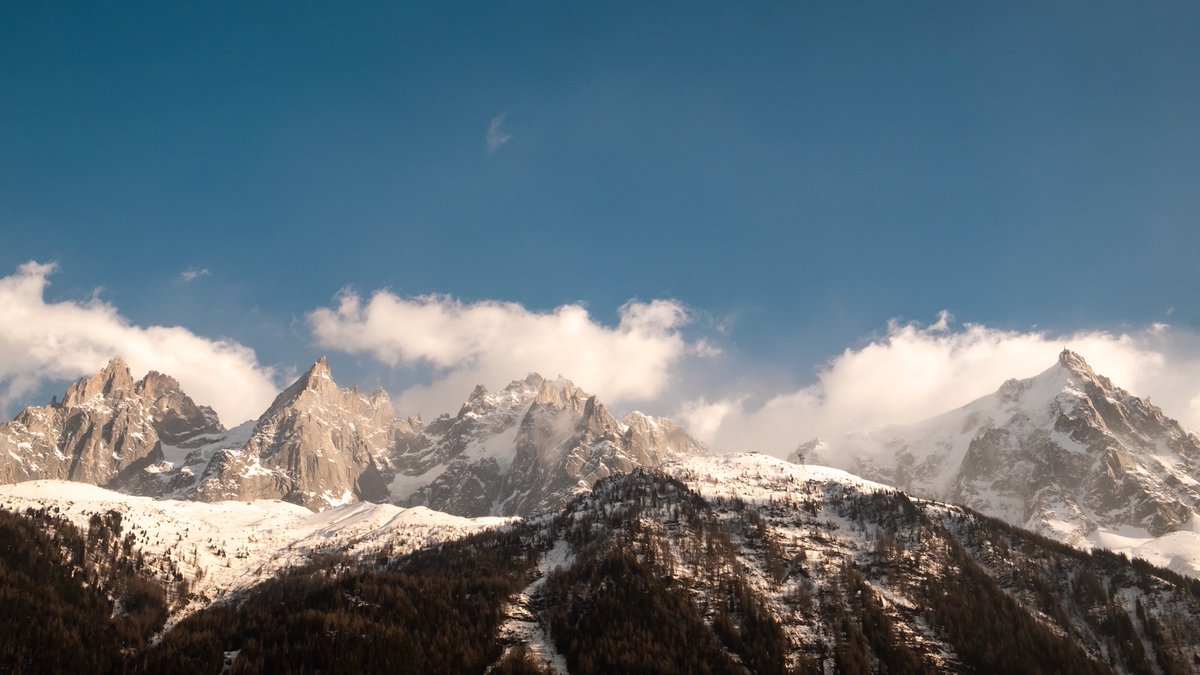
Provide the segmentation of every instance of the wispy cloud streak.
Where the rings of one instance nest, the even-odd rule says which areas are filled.
[[[485,138],[486,148],[489,155],[494,153],[511,140],[512,136],[505,131],[503,127],[506,120],[506,113],[501,113],[491,119]]]
[[[187,283],[194,281],[198,278],[211,275],[211,271],[206,268],[193,268],[183,271],[179,276],[180,281]]]

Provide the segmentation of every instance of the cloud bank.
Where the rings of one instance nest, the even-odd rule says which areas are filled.
[[[651,400],[662,392],[670,380],[672,367],[687,355],[712,355],[712,348],[701,342],[689,343],[680,331],[689,321],[688,311],[674,300],[630,301],[620,308],[617,326],[608,326],[596,321],[581,304],[568,304],[546,312],[532,311],[516,303],[493,301],[465,303],[443,295],[403,297],[381,289],[365,300],[355,292],[341,292],[334,307],[316,309],[306,317],[318,345],[352,354],[366,354],[391,367],[432,367],[436,374],[434,383],[404,392],[397,403],[400,411],[414,410],[426,415],[455,410],[474,385],[481,383],[494,388],[534,370],[549,378],[561,374],[611,404]]]
[[[757,401],[736,393],[711,399],[703,397],[685,403],[677,415],[694,435],[720,451],[759,450],[782,456],[802,442],[817,437],[833,437],[845,431],[919,421],[960,406],[996,390],[1006,379],[1032,377],[1053,365],[1064,346],[1084,356],[1095,371],[1112,379],[1118,386],[1151,400],[1188,429],[1200,430],[1200,336],[1159,324],[1134,332],[1083,331],[1061,335],[1003,330],[974,324],[953,328],[949,314],[943,312],[932,326],[891,323],[885,336],[857,349],[848,349],[827,363],[812,385]]]
[[[0,408],[5,408],[50,381],[73,379],[97,372],[114,355],[127,361],[136,379],[152,368],[177,378],[185,391],[199,403],[212,406],[227,426],[258,416],[270,403],[278,391],[271,369],[258,365],[254,351],[234,341],[205,339],[181,327],[133,326],[113,306],[95,298],[82,302],[70,301],[47,303],[43,294],[56,265],[31,262],[21,265],[15,274],[0,279],[0,393]]]

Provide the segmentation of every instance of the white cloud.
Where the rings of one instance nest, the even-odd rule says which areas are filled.
[[[681,406],[678,416],[695,435],[721,451],[756,449],[782,455],[812,437],[833,437],[842,432],[893,423],[911,423],[945,412],[993,391],[1007,379],[1031,377],[1053,365],[1064,346],[1084,356],[1097,372],[1137,395],[1147,397],[1189,429],[1200,429],[1200,336],[1159,323],[1135,332],[1082,331],[1064,335],[1003,330],[971,324],[953,328],[950,315],[943,312],[932,326],[890,323],[887,335],[859,349],[847,349],[821,369],[816,383],[796,391],[781,393],[754,405],[748,397],[736,394],[717,399],[698,398]]]
[[[0,403],[5,408],[49,381],[72,379],[97,372],[114,355],[127,361],[136,378],[153,369],[177,378],[185,391],[199,403],[212,406],[228,426],[260,415],[278,391],[271,369],[260,366],[252,349],[230,340],[213,340],[201,337],[181,327],[133,326],[115,308],[94,296],[83,302],[68,301],[47,303],[43,294],[56,265],[30,262],[20,266],[15,274],[0,279]]]
[[[207,268],[193,268],[183,271],[179,276],[180,280],[185,283],[191,282],[200,277],[212,275]]]
[[[574,303],[545,312],[532,311],[516,303],[493,301],[465,303],[440,295],[405,297],[378,290],[366,302],[356,293],[345,291],[339,295],[335,308],[318,308],[307,316],[317,344],[344,352],[368,354],[391,367],[432,366],[436,372],[434,383],[404,392],[396,404],[406,415],[412,410],[426,415],[455,409],[476,383],[495,388],[535,370],[548,377],[563,375],[610,404],[649,400],[661,393],[670,381],[672,366],[686,356],[712,353],[711,345],[687,343],[680,330],[690,319],[685,307],[674,301],[629,302],[620,308],[617,326],[605,326],[592,318],[585,307]]]
[[[485,137],[485,141],[488,154],[494,153],[501,147],[510,141],[512,137],[503,128],[506,118],[506,113],[501,113],[491,119]]]

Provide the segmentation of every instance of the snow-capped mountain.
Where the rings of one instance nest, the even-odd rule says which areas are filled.
[[[201,435],[221,435],[224,431],[213,409],[196,405],[173,378],[153,371],[135,383],[126,363],[114,358],[97,375],[79,380],[68,388],[62,401],[45,406],[26,408],[12,421],[0,426],[0,484],[37,479],[67,479],[105,486],[128,487],[141,483],[143,470],[164,461],[162,444],[185,444]]]
[[[671,422],[633,413],[619,421],[595,398],[566,381],[531,375],[493,394],[478,386],[458,412],[426,423],[397,418],[385,394],[338,388],[324,359],[284,391],[260,419],[228,431],[161,374],[135,382],[119,361],[72,386],[61,404],[26,410],[0,434],[20,481],[46,457],[72,451],[74,473],[0,486],[0,568],[17,606],[0,616],[0,670],[45,666],[56,642],[84,634],[97,672],[427,671],[432,672],[846,672],[1181,673],[1200,668],[1200,583],[1153,564],[1200,578],[1200,534],[1186,528],[1195,522],[1197,441],[1155,408],[1099,377],[1077,356],[1065,351],[1055,368],[925,423],[881,430],[810,446],[804,465],[756,454],[713,457]],[[960,506],[910,497],[889,484],[897,482],[1042,529],[1043,538]],[[812,463],[835,456],[840,447],[854,447],[853,465],[868,478]],[[1124,549],[1146,561],[1061,545],[1080,531],[1089,543]],[[526,518],[463,518],[443,511],[468,515],[515,514]],[[104,480],[124,493],[85,484]]]
[[[965,505],[1073,545],[1099,545],[1114,549],[1129,548],[1169,535],[1161,544],[1169,547],[1197,537],[1200,502],[1200,440],[1154,406],[1097,375],[1080,355],[1064,350],[1055,365],[1031,379],[1006,381],[998,391],[943,415],[913,425],[888,427],[806,444],[804,461],[837,466],[916,494]]]
[[[282,499],[316,510],[357,501],[381,501],[386,497],[384,476],[379,472],[393,446],[395,414],[387,394],[380,389],[368,396],[355,389],[340,389],[334,382],[324,357],[279,396],[258,421],[244,446],[219,449],[212,457],[191,496],[204,501]]]
[[[565,379],[549,380],[533,373],[493,394],[478,386],[456,415],[442,417],[401,437],[400,450],[393,463],[397,473],[391,484],[391,496],[401,503],[418,504],[464,516],[499,515],[528,515],[555,510],[602,478],[638,467],[656,467],[671,459],[703,452],[701,446],[670,421],[635,412],[618,421],[596,397],[584,392]]]

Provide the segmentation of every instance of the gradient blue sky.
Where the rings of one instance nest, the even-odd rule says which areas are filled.
[[[33,3],[0,5],[0,276],[29,260],[58,262],[47,299],[84,299],[96,290],[135,325],[181,325],[205,337],[229,337],[255,349],[262,364],[301,368],[319,353],[303,318],[344,288],[515,301],[537,311],[580,300],[606,324],[629,299],[676,298],[698,318],[689,330],[783,383],[803,384],[827,358],[882,333],[890,317],[932,323],[947,308],[961,321],[1014,330],[1136,330],[1161,320],[1186,330],[1200,327],[1200,5],[1191,2],[883,3],[352,3]],[[343,358],[344,380],[378,379],[373,360]],[[509,141],[489,153],[484,134],[500,116]],[[188,268],[210,271],[186,284],[178,276]],[[410,372],[381,378],[400,388]]]

